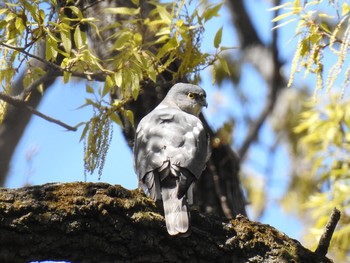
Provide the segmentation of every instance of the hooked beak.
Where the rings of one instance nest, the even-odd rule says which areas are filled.
[[[206,100],[206,95],[202,94],[199,96],[199,102],[202,107],[206,107],[207,109],[208,105],[208,104]]]
[[[203,97],[201,101],[201,106],[207,108],[208,106],[208,104],[205,97]]]

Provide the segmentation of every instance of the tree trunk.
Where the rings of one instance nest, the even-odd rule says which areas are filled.
[[[222,218],[202,214],[195,210],[191,210],[192,218],[192,233],[188,238],[172,237],[167,234],[163,217],[159,212],[153,201],[146,197],[138,190],[129,191],[117,185],[111,185],[104,183],[67,183],[65,184],[48,184],[17,189],[0,188],[0,262],[9,263],[50,260],[63,260],[73,262],[236,262],[308,262],[332,262],[328,258],[320,256],[306,249],[297,241],[292,239],[270,226],[250,221],[243,216],[238,216],[234,219],[222,223]]]

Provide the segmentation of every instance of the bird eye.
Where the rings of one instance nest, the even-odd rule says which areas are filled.
[[[187,96],[188,98],[193,99],[194,99],[194,94],[190,92],[187,94]]]

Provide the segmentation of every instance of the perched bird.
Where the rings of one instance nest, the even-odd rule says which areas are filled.
[[[195,181],[199,178],[205,168],[210,155],[208,135],[198,117],[201,111],[202,107],[207,107],[206,94],[203,89],[195,85],[182,83],[178,83],[171,88],[162,102],[152,111],[141,120],[136,130],[134,149],[134,166],[141,185],[153,200],[162,200],[167,230],[170,235],[181,235],[185,236],[189,234],[190,220],[190,214],[188,205],[193,203],[192,189]]]

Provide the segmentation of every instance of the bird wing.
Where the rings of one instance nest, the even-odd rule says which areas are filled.
[[[208,138],[201,122],[198,118],[192,115],[175,108],[157,108],[140,121],[136,132],[134,150],[134,165],[140,181],[147,173],[161,168],[164,164],[168,162],[172,165],[174,169],[179,168],[184,168],[188,170],[198,179],[205,167],[208,154]]]

